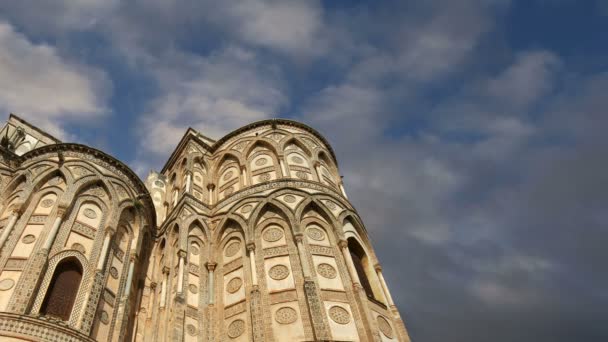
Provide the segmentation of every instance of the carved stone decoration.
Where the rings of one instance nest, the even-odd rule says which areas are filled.
[[[107,325],[109,322],[109,315],[106,311],[102,311],[100,314],[100,321],[105,325]]]
[[[229,180],[233,177],[234,173],[233,171],[228,171],[228,172],[224,174],[223,180],[225,181]]]
[[[331,265],[326,263],[322,263],[317,266],[317,273],[320,275],[325,278],[332,279],[336,278],[337,274],[337,272],[335,268]]]
[[[0,281],[0,291],[5,291],[9,290],[15,285],[15,281],[12,279],[4,279]]]
[[[265,182],[270,180],[270,174],[268,173],[264,173],[259,176],[259,180],[262,182]]]
[[[308,174],[305,172],[301,171],[297,171],[296,174],[297,177],[301,179],[308,179]]]
[[[197,255],[199,254],[199,250],[196,246],[192,245],[191,244],[190,251],[192,255]]]
[[[234,191],[234,187],[228,187],[224,192],[225,196],[227,196],[231,195]]]
[[[331,210],[335,210],[337,207],[335,203],[331,201],[326,201],[325,203],[327,207]]]
[[[290,273],[288,267],[284,265],[275,265],[269,269],[269,277],[275,280],[282,280],[288,277]]]
[[[236,277],[232,279],[227,283],[226,291],[229,293],[236,293],[242,286],[242,279],[238,277]]]
[[[118,277],[118,270],[115,266],[111,267],[109,272],[112,277],[112,278],[117,279]]]
[[[347,310],[340,306],[332,306],[329,310],[329,315],[332,320],[337,323],[343,325],[348,324],[351,320],[350,314]]]
[[[196,285],[192,284],[191,283],[188,287],[189,291],[194,294],[197,294],[198,292],[198,287]]]
[[[83,215],[88,218],[90,219],[94,219],[97,218],[97,213],[93,210],[89,208],[87,208],[83,211]]]
[[[158,187],[164,187],[164,183],[162,181],[158,180],[157,180],[153,183]]]
[[[78,251],[83,254],[85,254],[86,251],[84,246],[82,244],[78,243],[73,243],[71,247],[71,249]]]
[[[295,203],[296,201],[296,197],[292,195],[287,195],[284,197],[284,201],[287,203]]]
[[[229,337],[233,339],[236,338],[240,336],[244,333],[245,329],[245,323],[243,320],[239,319],[234,321],[228,326],[227,334],[228,336]]]
[[[232,242],[226,247],[225,252],[225,256],[228,257],[232,257],[236,255],[240,250],[240,242]]]
[[[307,230],[306,232],[308,237],[316,241],[321,241],[325,239],[325,235],[323,231],[322,230],[318,228],[313,227],[308,229]]]
[[[297,164],[302,164],[304,161],[301,157],[297,156],[292,156],[291,158],[292,162],[293,162]]]
[[[244,213],[248,213],[252,211],[253,207],[254,206],[247,204],[249,205],[245,205],[241,208],[241,212]]]
[[[48,208],[52,207],[55,202],[53,199],[48,198],[44,200],[40,204],[42,208]]]
[[[394,333],[392,328],[390,324],[387,320],[387,319],[382,316],[377,316],[377,322],[379,329],[384,335],[390,339],[394,338]]]
[[[257,160],[256,159],[255,165],[258,166],[262,166],[267,164],[268,162],[268,160],[264,158],[262,158]]]
[[[274,227],[273,227],[266,230],[263,235],[263,239],[268,242],[274,242],[279,241],[282,237],[283,239],[284,234],[282,229]]]
[[[29,234],[22,238],[22,243],[26,244],[30,244],[34,242],[36,239],[35,235]]]
[[[186,327],[186,329],[187,333],[191,336],[196,336],[197,334],[197,329],[194,325],[190,324],[189,323]]]
[[[298,317],[297,314],[296,310],[290,307],[283,307],[279,309],[278,309],[275,314],[275,320],[277,323],[284,324],[290,324],[296,321]]]

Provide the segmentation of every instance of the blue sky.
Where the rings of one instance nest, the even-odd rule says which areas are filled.
[[[151,168],[159,170],[189,125],[214,139],[251,121],[280,116],[302,121],[322,131],[335,148],[349,195],[368,226],[388,282],[415,341],[606,341],[608,337],[608,277],[605,271],[607,233],[608,165],[606,158],[608,118],[608,2],[563,0],[363,1],[180,1],[60,0],[49,2],[25,0],[0,3],[0,109],[7,115],[12,112],[66,140],[96,146],[124,161],[143,177]]]

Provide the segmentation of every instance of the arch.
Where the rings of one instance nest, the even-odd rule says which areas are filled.
[[[61,261],[55,269],[40,310],[40,314],[56,317],[64,321],[68,321],[72,313],[78,291],[82,282],[83,272],[82,264],[75,258],[66,258]]]
[[[255,149],[257,147],[263,147],[268,148],[276,157],[280,154],[278,150],[273,141],[268,139],[263,138],[259,138],[250,143],[249,145],[245,150],[244,155],[248,160]]]
[[[347,237],[348,249],[360,282],[367,296],[376,300],[382,299],[381,287],[380,289],[376,278],[372,272],[375,272],[371,261],[366,252],[357,239],[353,237]]]
[[[297,138],[296,137],[292,137],[288,139],[282,144],[281,149],[284,153],[291,144],[298,146],[300,149],[304,151],[309,158],[313,158],[313,152],[303,143]]]

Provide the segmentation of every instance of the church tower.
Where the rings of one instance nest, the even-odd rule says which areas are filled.
[[[393,301],[363,222],[347,198],[332,147],[317,131],[296,121],[278,119],[262,121],[242,127],[215,141],[189,128],[161,171],[150,173],[144,183],[120,161],[84,145],[64,144],[13,115],[2,132],[0,177],[0,339],[48,341],[48,336],[74,341],[307,341],[410,341],[406,328]]]

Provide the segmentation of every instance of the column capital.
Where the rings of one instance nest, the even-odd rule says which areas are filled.
[[[378,263],[377,262],[374,266],[375,271],[378,272],[382,272],[382,268],[380,264]]]
[[[192,176],[193,172],[191,170],[187,170],[184,172],[186,176]]]
[[[107,235],[112,236],[116,233],[116,229],[114,227],[108,226],[104,229],[104,233]]]
[[[208,183],[210,184],[207,184],[207,189],[210,190],[214,190],[216,186],[216,185],[212,183]]]
[[[61,205],[58,205],[56,213],[58,214],[56,216],[62,219],[64,219],[65,214],[66,215],[68,207],[65,205],[59,204]]]
[[[22,205],[13,205],[9,210],[9,211],[11,215],[19,216],[21,215],[23,211],[22,209]]]
[[[169,274],[170,270],[170,268],[166,266],[165,265],[162,269],[162,273],[165,274]]]
[[[348,243],[346,239],[342,239],[342,237],[338,242],[338,246],[341,248],[345,249],[348,248]]]
[[[246,247],[247,251],[252,252],[250,251],[255,251],[256,247],[256,246],[255,242],[251,241],[249,242],[247,242]]]
[[[213,262],[208,262],[205,264],[209,272],[210,271],[214,271],[217,265],[217,263]]]
[[[321,166],[321,163],[319,161],[315,161],[314,163],[314,167],[316,168]]]
[[[298,232],[294,234],[294,237],[297,243],[302,243],[304,238],[304,234],[302,232]]]
[[[177,252],[177,253],[179,257],[183,258],[185,259],[187,255],[187,252],[185,250],[181,249]]]
[[[136,253],[131,253],[129,256],[129,261],[135,264],[137,261],[138,257]]]
[[[151,282],[150,284],[150,288],[153,290],[155,290],[157,286],[157,283],[155,282]]]

